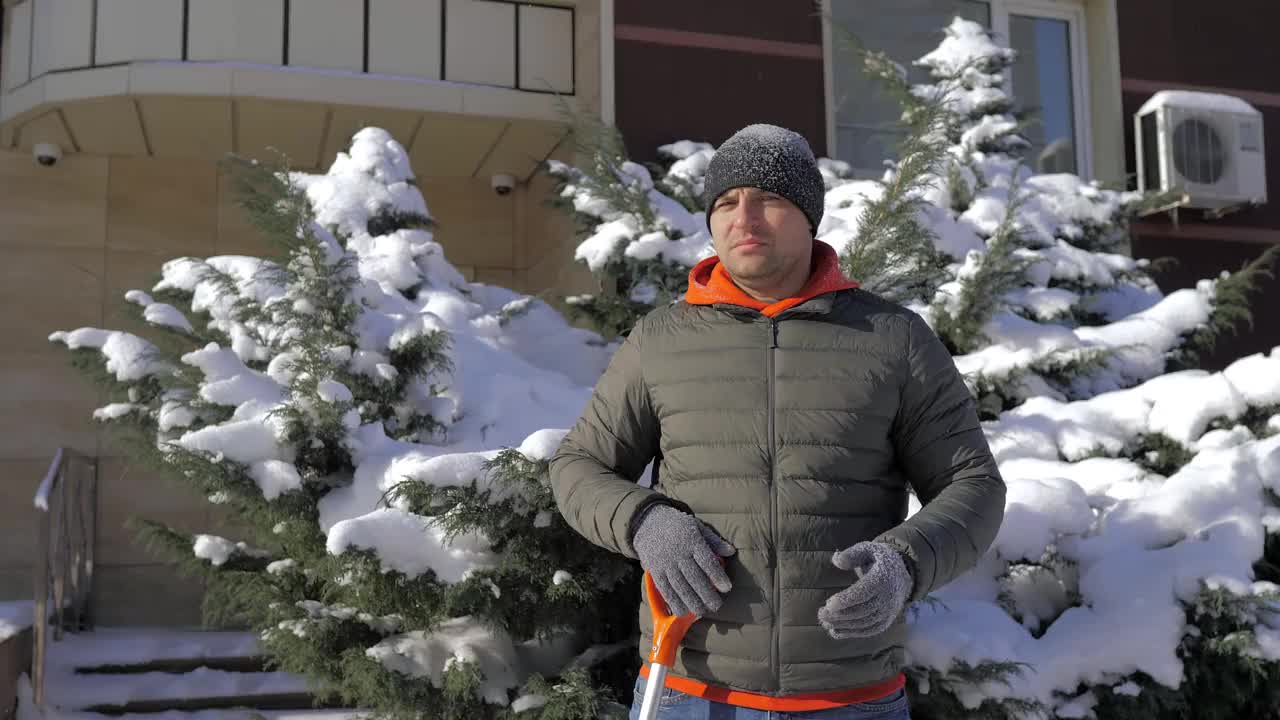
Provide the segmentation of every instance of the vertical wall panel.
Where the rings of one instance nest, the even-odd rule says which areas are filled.
[[[47,64],[46,71],[54,71],[72,68],[81,68],[92,64],[93,0],[38,0],[37,24],[43,14],[47,19],[49,30],[43,35],[38,27],[34,34],[38,50],[41,43],[48,43],[44,60]]]
[[[28,4],[32,6],[32,46],[30,56],[30,73],[33,78],[43,76],[49,69],[51,30],[51,15],[52,5],[50,0],[30,0]]]
[[[9,9],[7,26],[4,30],[7,36],[6,40],[4,64],[4,88],[10,89],[26,83],[30,78],[30,60],[33,13],[33,3],[29,1]]]
[[[288,65],[340,69],[359,71],[363,69],[364,2],[360,0],[293,0],[290,4],[290,19]]]
[[[514,87],[515,83],[515,4],[479,0],[451,0],[447,3],[445,80]]]
[[[98,0],[96,51],[95,64],[100,65],[136,60],[181,59],[182,47],[183,3],[175,0]]]
[[[519,17],[519,66],[520,72],[519,85],[521,89],[542,91],[553,90],[565,93],[573,92],[573,55],[575,51],[573,32],[573,15],[571,10],[527,5],[522,5],[518,7]]]
[[[283,0],[189,0],[188,59],[195,61],[224,61],[229,60],[278,65],[282,62],[284,29]]]
[[[441,0],[416,0],[409,2],[402,0],[370,0],[369,72],[412,76],[435,79],[440,79],[441,43]]]

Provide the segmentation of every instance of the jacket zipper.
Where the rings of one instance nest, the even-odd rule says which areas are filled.
[[[771,536],[771,563],[773,567],[773,597],[774,619],[772,630],[771,670],[775,681],[775,687],[780,688],[779,642],[781,613],[780,602],[780,565],[778,556],[777,517],[775,414],[775,356],[778,345],[777,339],[778,331],[777,321],[770,318],[770,339],[767,358],[768,390],[767,426],[769,449],[770,530]]]

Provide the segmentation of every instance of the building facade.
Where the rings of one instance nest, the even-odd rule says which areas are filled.
[[[268,157],[275,148],[301,169],[324,169],[355,129],[371,124],[387,128],[408,149],[447,255],[469,278],[551,296],[591,289],[591,277],[574,261],[571,222],[546,204],[551,184],[533,170],[546,157],[572,161],[559,100],[620,127],[632,159],[656,160],[658,146],[684,138],[718,144],[746,123],[771,122],[801,131],[820,155],[848,161],[858,175],[871,176],[892,153],[894,104],[857,72],[836,24],[906,65],[936,46],[941,28],[957,14],[996,29],[1021,55],[1009,79],[1015,98],[1040,110],[1029,158],[1040,172],[1070,171],[1111,184],[1134,186],[1133,114],[1153,93],[1167,89],[1205,90],[1239,96],[1262,111],[1267,127],[1280,128],[1280,59],[1265,33],[1280,22],[1280,5],[1265,0],[866,0],[698,2],[606,0],[4,0],[4,32],[0,58],[0,331],[0,559],[0,599],[28,597],[35,536],[30,497],[57,447],[66,446],[100,458],[97,611],[103,623],[194,623],[201,589],[134,545],[122,523],[131,513],[157,517],[193,531],[214,527],[222,520],[207,501],[132,465],[89,420],[97,398],[46,336],[56,328],[127,327],[120,294],[147,285],[163,261],[178,255],[261,253],[265,250],[235,209],[214,161],[227,152]],[[1180,266],[1158,278],[1165,292],[1235,268],[1280,241],[1280,212],[1274,203],[1212,220],[1184,212],[1176,226],[1163,214],[1136,223],[1132,251],[1140,257],[1176,257]],[[1280,345],[1280,283],[1271,282],[1255,303],[1256,328],[1222,344],[1208,366]],[[47,168],[32,158],[37,144],[57,146],[63,157]],[[513,175],[516,191],[498,196],[490,187],[494,175]],[[1276,189],[1276,139],[1267,155],[1268,178]]]

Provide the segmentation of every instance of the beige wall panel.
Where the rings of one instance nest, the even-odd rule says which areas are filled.
[[[93,0],[40,0],[36,4],[33,36],[35,40],[32,76],[38,76],[50,71],[91,66],[91,57],[93,25]]]
[[[181,59],[183,3],[167,0],[97,0],[96,41],[95,64],[99,65],[137,60]]]
[[[102,283],[104,262],[102,249],[20,246],[4,249],[5,262],[0,264],[0,336],[6,338],[1,352],[61,354],[62,345],[49,342],[48,335],[57,330],[69,330],[89,326],[100,326],[102,319]]]
[[[124,526],[130,517],[134,517],[161,522],[183,532],[200,533],[219,532],[208,524],[210,503],[196,491],[172,478],[160,476],[138,463],[120,458],[103,457],[100,461],[99,484],[99,518],[97,562],[104,565],[149,564],[166,560],[137,543],[135,533]]]
[[[226,98],[148,96],[138,99],[138,107],[152,152],[159,157],[196,157],[210,159],[220,158],[232,151],[232,101]]]
[[[441,41],[441,0],[416,0],[409,2],[402,0],[370,0],[369,39],[369,72],[436,79],[440,79]]]
[[[114,97],[106,99],[86,101],[68,104],[62,108],[63,117],[71,133],[75,138],[82,152],[104,155],[145,155],[147,151],[134,99],[126,97]]]
[[[324,135],[326,108],[316,105],[289,104],[253,99],[236,100],[237,126],[239,135],[236,139],[236,148],[239,155],[275,161],[277,153],[269,148],[283,152],[289,159],[290,166],[301,169],[316,167]]]
[[[475,270],[475,282],[498,286],[509,289],[520,290],[515,285],[515,273],[511,268],[478,267]]]
[[[188,41],[188,59],[203,61],[237,61],[281,65],[283,60],[284,17],[283,0],[189,0]]]
[[[19,151],[2,151],[0,155],[0,218],[0,247],[5,251],[18,246],[45,248],[95,248],[100,253],[104,245],[108,159],[77,154],[66,155],[55,167],[43,167],[35,163],[29,154]]]
[[[445,38],[446,44],[445,79],[450,81],[485,84],[513,87],[515,83],[515,57],[514,52],[515,4],[480,0],[454,0],[446,5],[447,16]]]
[[[321,167],[326,168],[330,165],[339,151],[346,151],[354,134],[365,127],[379,127],[389,132],[398,141],[407,148],[421,113],[377,108],[364,108],[344,106],[333,108],[321,162]]]
[[[280,251],[269,245],[258,230],[252,226],[244,212],[236,203],[233,180],[229,174],[220,171],[218,182],[217,233],[215,240],[215,255],[249,255],[263,257],[278,254]]]
[[[526,5],[519,5],[520,88],[527,90],[573,92],[573,55],[575,51],[573,14],[572,10]]]
[[[212,161],[191,159],[147,158],[122,157],[112,159],[110,182],[108,189],[108,245],[111,250],[144,251],[172,256],[191,255],[203,256],[212,253],[216,223],[216,167]]]
[[[528,120],[513,122],[476,174],[486,178],[495,173],[510,173],[523,181],[534,172],[539,162],[546,158],[562,139],[566,131],[562,124]]]
[[[75,102],[91,98],[129,95],[131,91],[131,65],[126,64],[71,72],[49,74],[41,79],[45,88],[43,102],[53,103],[60,102]]]
[[[363,3],[350,0],[296,0],[290,4],[289,42],[287,64],[291,66],[300,66],[361,71],[363,67]]]
[[[208,96],[226,97],[233,95],[232,86],[233,69],[226,66],[203,65],[192,63],[157,63],[130,66],[128,81],[129,94],[142,96],[151,95]]]
[[[487,179],[471,179],[423,180],[420,186],[433,216],[439,224],[434,237],[443,246],[446,258],[455,265],[469,265],[479,267],[513,267],[514,256],[513,221],[514,194],[501,197],[491,191]]]
[[[572,240],[574,231],[573,222],[568,211],[546,205],[554,197],[555,181],[544,173],[535,173],[524,188],[519,197],[517,208],[518,243],[516,248],[515,267],[525,268],[538,264],[548,257],[553,256],[566,263],[573,263],[572,252],[565,256],[563,247],[567,239]]]
[[[31,61],[31,47],[33,24],[33,4],[29,2],[9,8],[5,11],[7,15],[4,29],[4,60],[3,65],[4,87],[7,90],[26,83],[30,79]]]
[[[30,600],[32,596],[34,578],[33,567],[29,564],[8,566],[0,564],[0,601],[17,600]]]
[[[104,262],[106,287],[100,306],[103,326],[115,330],[125,331],[151,340],[160,334],[142,319],[140,307],[126,300],[125,295],[128,291],[136,289],[150,293],[160,279],[163,263],[178,257],[197,254],[175,250],[126,251],[108,250]],[[212,255],[212,251],[198,254],[202,257]]]
[[[51,23],[51,17],[52,3],[33,0],[27,4],[32,6],[32,16],[30,66],[29,70],[32,77],[38,77],[48,72],[50,59]]]
[[[16,460],[0,459],[0,568],[12,568],[33,564],[38,546],[36,538],[39,516],[33,507],[32,500],[52,460],[52,456],[46,459],[34,459]],[[0,598],[4,598],[7,593],[0,589]]]
[[[155,564],[140,565],[101,565],[96,569],[93,600],[98,624],[102,626],[124,625],[133,626],[195,626],[201,623],[201,602],[204,592],[201,581],[193,577],[182,577],[173,566]]]
[[[419,178],[434,177],[471,177],[483,158],[502,135],[508,125],[507,121],[495,118],[470,117],[461,115],[427,114],[409,150],[411,162],[415,173]]]
[[[97,445],[97,434],[91,412],[99,406],[97,387],[71,366],[71,357],[68,351],[59,352],[46,351],[39,353],[0,353],[0,457],[16,459],[50,460],[59,446],[67,446],[86,455],[94,455]]]
[[[17,131],[16,143],[19,148],[25,151],[30,151],[36,143],[55,143],[66,153],[73,152],[75,147],[73,142],[56,110],[52,110],[22,124]]]
[[[485,85],[461,85],[462,100],[460,112],[473,115],[552,121],[562,117],[560,104],[563,99],[549,93],[532,93],[501,87]]]

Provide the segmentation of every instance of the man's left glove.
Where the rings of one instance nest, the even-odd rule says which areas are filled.
[[[914,581],[903,558],[896,549],[886,544],[874,542],[860,542],[833,555],[832,563],[841,570],[857,570],[861,577],[849,587],[832,596],[818,612],[818,620],[833,638],[842,639],[873,636],[887,631],[902,611],[912,590]]]

